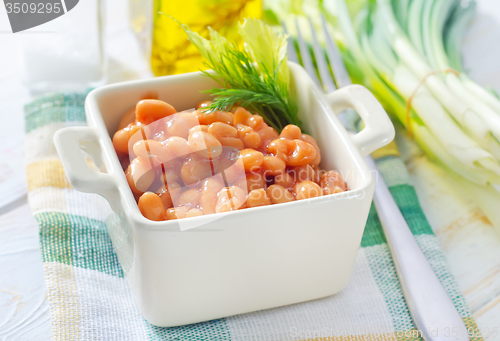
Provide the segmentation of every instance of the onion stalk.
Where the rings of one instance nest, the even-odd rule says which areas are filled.
[[[452,64],[449,60],[443,36],[446,27],[450,27],[449,33],[455,35],[448,40],[448,49],[453,50],[456,43],[456,35],[463,30],[464,23],[470,10],[461,8],[456,0],[421,0],[403,1],[377,0],[366,5],[368,11],[360,12],[356,21],[362,20],[363,24],[357,25],[356,31],[344,0],[337,0],[337,19],[341,30],[345,37],[346,46],[364,76],[363,83],[373,91],[404,126],[408,126],[408,114],[410,117],[410,127],[405,127],[411,131],[424,150],[435,157],[449,169],[472,182],[483,185],[500,182],[500,148],[499,137],[500,117],[490,105],[478,100],[477,92],[484,97],[495,97],[477,89],[475,94],[466,89],[476,86],[472,81],[465,83],[462,78],[452,73],[432,74],[433,70],[450,69]],[[401,108],[401,102],[405,103],[411,99],[411,111],[407,113],[405,108]],[[419,81],[425,79],[425,84],[419,87]],[[450,22],[454,17],[458,22]]]

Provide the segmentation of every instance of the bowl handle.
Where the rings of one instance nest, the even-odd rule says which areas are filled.
[[[363,130],[352,136],[354,142],[360,150],[361,154],[365,157],[374,151],[390,143],[394,138],[395,134],[395,130],[393,125],[382,106],[369,90],[360,85],[349,85],[326,95],[329,103],[337,115],[348,108],[354,108],[361,117],[365,126]]]
[[[81,151],[84,150],[90,154],[95,164],[98,165],[102,164],[101,156],[101,150],[98,136],[94,128],[88,127],[68,127],[57,131],[54,136],[54,140],[55,146],[58,152],[70,184],[78,191],[89,193],[96,193],[107,199],[114,211],[118,213],[119,207],[119,197],[118,186],[112,175],[91,168],[85,160]]]

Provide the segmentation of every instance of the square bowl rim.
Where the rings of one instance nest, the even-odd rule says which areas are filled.
[[[199,71],[190,73],[127,81],[105,85],[90,91],[85,100],[85,110],[88,126],[97,130],[101,150],[106,152],[111,168],[107,173],[113,176],[119,194],[120,206],[131,221],[133,226],[148,230],[179,231],[177,220],[167,221],[153,221],[146,218],[142,215],[131,191],[113,146],[112,141],[103,119],[104,115],[99,109],[99,101],[108,94],[118,92],[122,89],[142,86],[146,84],[159,85],[167,82],[170,87],[177,80],[192,77],[198,78],[203,73]],[[365,174],[362,184],[349,191],[280,204],[271,205],[220,213],[215,213],[222,218],[227,215],[241,215],[243,219],[246,214],[257,215],[264,210],[292,208],[302,205],[320,204],[327,201],[334,200],[355,199],[367,193],[368,188],[373,185],[374,178],[358,149],[328,103],[324,94],[313,82],[301,66],[293,62],[289,62],[291,77],[302,77],[301,86],[310,87],[316,101],[320,102],[324,114],[329,116],[330,123],[334,126],[336,131],[340,133],[342,142],[341,147],[348,149],[349,155],[355,162],[358,168]],[[200,221],[206,220],[210,223],[212,215],[187,218],[194,222],[194,218]]]

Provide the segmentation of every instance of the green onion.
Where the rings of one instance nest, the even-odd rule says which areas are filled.
[[[416,140],[431,154],[439,158],[442,163],[469,180],[481,184],[500,183],[500,145],[497,125],[500,124],[500,117],[483,103],[478,104],[469,91],[464,95],[466,87],[460,78],[451,73],[435,75],[428,75],[434,70],[451,68],[442,37],[444,28],[452,14],[456,14],[456,0],[413,0],[406,9],[400,7],[407,2],[392,6],[390,0],[377,0],[375,7],[367,5],[368,11],[360,11],[358,15],[364,23],[359,25],[356,32],[344,0],[337,0],[337,19],[351,54],[355,59],[364,76],[363,83],[367,86],[384,102],[403,125],[407,125],[407,116],[406,109],[401,108],[401,102],[406,103],[411,97],[411,127],[407,127],[414,135]],[[420,80],[426,78],[425,85],[418,88]],[[400,25],[407,19],[408,25],[406,29]],[[413,91],[418,90],[412,98]]]

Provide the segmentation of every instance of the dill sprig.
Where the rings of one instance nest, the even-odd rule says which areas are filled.
[[[229,110],[234,106],[242,106],[253,112],[260,114],[269,125],[279,131],[288,124],[301,125],[298,115],[298,106],[296,100],[290,95],[289,78],[286,50],[287,44],[286,35],[274,31],[271,27],[256,19],[245,19],[244,23],[239,25],[239,32],[245,43],[245,49],[241,51],[235,43],[230,44],[227,40],[209,27],[210,40],[205,39],[185,25],[181,24],[189,39],[205,58],[205,66],[215,72],[202,71],[207,76],[220,83],[221,87],[203,91],[214,97],[213,102],[205,111],[221,110],[225,111]]]
[[[229,49],[219,57],[225,62],[219,63],[204,62],[207,67],[214,70],[215,74],[204,71],[204,74],[221,84],[222,88],[216,88],[204,91],[214,97],[213,103],[206,110],[228,110],[236,105],[241,106],[258,113],[265,119],[267,123],[279,131],[288,124],[300,125],[300,121],[297,116],[298,107],[295,101],[291,99],[289,92],[289,84],[284,84],[278,77],[279,64],[270,71],[263,63],[255,63],[248,52],[239,50],[234,44],[232,49]]]

